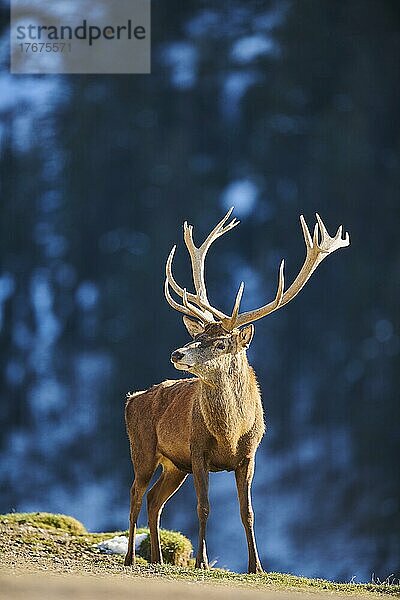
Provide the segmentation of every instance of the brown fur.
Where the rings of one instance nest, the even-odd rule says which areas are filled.
[[[211,324],[195,335],[194,341],[172,354],[172,360],[178,368],[188,370],[197,377],[160,383],[145,391],[130,395],[126,403],[125,416],[135,474],[135,479],[131,489],[131,501],[129,547],[125,560],[126,566],[134,562],[134,548],[136,524],[144,493],[157,466],[162,464],[163,472],[148,494],[148,512],[151,540],[151,562],[162,562],[159,535],[160,514],[165,503],[181,485],[189,472],[193,474],[198,501],[199,533],[199,546],[196,561],[196,567],[207,568],[208,564],[205,543],[205,528],[209,510],[208,495],[208,471],[235,471],[242,519],[248,541],[249,559],[249,572],[262,571],[254,536],[250,489],[254,468],[254,455],[264,432],[263,412],[258,384],[253,370],[248,364],[246,353],[253,331],[252,326],[229,333],[218,324]],[[180,365],[175,355],[183,357],[189,364]],[[194,335],[199,328],[192,322]],[[186,326],[191,330],[191,324],[185,321]]]
[[[148,494],[148,510],[151,541],[151,562],[162,562],[159,535],[159,521],[163,506],[183,482],[188,473],[192,472],[198,501],[199,539],[196,567],[204,568],[208,567],[205,540],[205,530],[209,511],[208,492],[208,471],[235,470],[241,517],[247,537],[249,558],[248,571],[254,572],[262,570],[256,547],[253,524],[254,519],[251,503],[251,485],[254,472],[254,456],[264,432],[263,413],[259,389],[254,372],[247,362],[246,351],[253,337],[254,327],[249,324],[282,307],[295,297],[324,258],[339,248],[348,246],[350,242],[348,232],[343,239],[341,225],[333,238],[329,235],[319,215],[312,237],[303,216],[300,217],[306,248],[306,255],[303,265],[291,286],[284,292],[284,260],[280,264],[277,292],[273,301],[257,309],[240,314],[239,310],[245,283],[240,284],[230,317],[214,307],[208,301],[204,273],[205,257],[212,243],[240,223],[234,218],[230,221],[232,207],[199,247],[195,246],[193,239],[193,227],[186,222],[183,227],[184,241],[190,256],[195,293],[189,293],[176,282],[172,272],[172,263],[177,246],[172,248],[166,264],[165,298],[171,307],[184,314],[183,321],[194,341],[172,353],[171,359],[177,369],[188,371],[197,377],[190,379],[164,382],[148,390],[130,396],[126,405],[126,422],[135,474],[131,492],[129,545],[124,564],[129,565],[133,563],[136,524],[144,493],[155,470],[160,463],[163,467],[163,473]],[[182,300],[182,304],[173,299],[171,290]]]

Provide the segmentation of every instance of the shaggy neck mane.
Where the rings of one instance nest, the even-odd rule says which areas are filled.
[[[255,414],[255,400],[258,396],[257,384],[254,373],[247,360],[246,351],[233,355],[226,355],[211,363],[205,379],[202,379],[201,400],[201,408],[207,427],[217,440],[223,440],[233,449],[241,436],[249,431],[254,424]]]

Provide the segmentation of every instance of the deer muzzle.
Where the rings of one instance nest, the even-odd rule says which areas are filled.
[[[175,350],[171,355],[171,362],[176,363],[181,361],[184,357],[184,353],[183,353],[179,350]]]

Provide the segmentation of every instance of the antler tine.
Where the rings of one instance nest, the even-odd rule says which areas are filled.
[[[317,247],[319,243],[319,230],[318,223],[316,223],[314,227],[313,234],[313,246]]]
[[[187,221],[184,222],[184,240],[191,259],[194,285],[196,290],[197,300],[208,303],[206,287],[204,277],[204,265],[207,252],[212,243],[219,237],[240,223],[235,217],[228,225],[224,226],[226,222],[232,214],[233,206],[213,229],[202,244],[198,248],[195,244],[193,238],[193,226],[189,225]]]
[[[191,248],[195,249],[196,247],[193,240],[193,226],[188,224],[189,223],[185,220],[183,225],[184,233],[184,240],[187,247],[188,247],[188,244]]]
[[[191,312],[191,314],[195,316],[204,322],[211,321],[214,319],[210,318],[212,319],[207,318],[204,312],[200,310],[200,309],[189,302],[188,298],[188,294],[186,288],[184,288],[183,293],[183,303],[186,308]]]
[[[234,329],[237,319],[239,312],[240,305],[245,285],[244,282],[241,282],[237,293],[232,311],[231,316],[222,320],[223,327],[229,330]]]
[[[321,244],[325,243],[329,237],[330,237],[324,224],[321,218],[318,213],[316,213],[317,223],[318,223],[319,229],[321,236]]]
[[[167,259],[166,266],[166,276],[168,280],[170,286],[176,294],[183,298],[184,292],[183,288],[177,283],[173,275],[172,268],[172,264],[175,253],[177,247],[178,246],[174,245]],[[187,291],[187,296],[190,302],[196,302],[197,296],[188,292]]]
[[[303,232],[305,243],[307,248],[311,248],[313,244],[313,241],[309,230],[307,224],[303,215],[300,215],[300,221]]]
[[[208,316],[212,315],[220,320],[229,318],[223,312],[210,305],[207,295],[205,280],[205,259],[209,248],[216,239],[240,223],[235,217],[231,222],[225,225],[232,213],[233,206],[213,229],[202,244],[198,248],[195,244],[193,238],[193,226],[189,225],[187,221],[184,222],[184,240],[191,260],[193,280],[196,292],[195,294],[188,294],[188,300],[205,311]],[[167,261],[170,281],[175,292],[183,298],[183,290],[176,282],[173,277],[171,268],[173,255],[169,261]]]
[[[179,295],[183,300],[184,296],[184,290],[176,281],[173,274],[172,269],[172,264],[176,249],[176,245],[174,245],[167,259],[166,266],[166,277],[168,281],[169,285],[177,295]],[[198,296],[189,292],[186,292],[187,298],[191,304],[195,303],[199,307],[207,313],[211,313],[215,317],[220,320],[228,318],[223,312],[213,307],[208,303],[203,303],[198,297]]]
[[[283,298],[284,288],[284,270],[285,262],[283,258],[280,264],[279,275],[277,292],[275,300],[277,307],[279,307],[281,303]]]
[[[195,294],[187,292],[178,284],[173,275],[172,268],[172,264],[176,249],[176,246],[173,247],[167,259],[166,266],[166,276],[168,284],[166,296],[167,300],[173,307],[182,312],[182,308],[186,309],[185,314],[189,311],[198,318],[201,313],[203,322],[213,321],[214,317],[221,321],[229,318],[225,313],[211,306],[208,300],[205,282],[204,265],[207,252],[213,241],[240,223],[235,217],[231,222],[225,225],[232,213],[233,206],[213,229],[207,237],[201,246],[197,247],[194,242],[193,237],[193,226],[189,224],[186,220],[183,225],[183,234],[185,243],[191,260],[193,280],[196,292]],[[183,306],[173,300],[169,291],[169,285],[174,292],[182,298],[183,302]],[[172,300],[173,304],[169,301]]]
[[[277,290],[275,298],[272,302],[254,310],[239,314],[239,310],[244,288],[244,282],[240,285],[231,314],[227,316],[221,311],[210,305],[207,296],[204,275],[204,265],[206,253],[213,241],[240,223],[235,218],[226,225],[232,213],[233,207],[214,228],[200,247],[196,247],[193,240],[193,227],[184,222],[184,239],[191,258],[193,277],[196,293],[191,294],[177,284],[172,273],[172,263],[176,247],[172,248],[166,264],[166,274],[165,293],[167,300],[173,308],[206,322],[210,322],[217,318],[228,331],[259,319],[282,307],[294,298],[303,287],[317,267],[327,255],[350,244],[350,240],[348,232],[342,237],[343,227],[339,227],[335,235],[331,238],[318,212],[316,216],[317,222],[311,235],[303,215],[299,216],[306,248],[306,256],[303,264],[297,276],[289,288],[284,292],[284,260],[280,264]],[[176,302],[169,293],[169,285],[183,300],[183,306]]]
[[[245,284],[246,283],[242,282],[241,283],[238,290],[233,308],[231,317],[234,322],[235,322],[238,316],[239,312],[240,305],[244,290]]]
[[[285,262],[283,258],[280,264],[279,270],[277,291],[274,300],[266,305],[255,310],[246,312],[236,316],[237,317],[228,324],[230,329],[241,326],[259,319],[271,313],[280,307],[283,299],[284,289],[284,270]]]
[[[189,316],[195,316],[203,322],[205,323],[210,321],[206,313],[202,311],[197,307],[190,303],[192,299],[196,300],[196,296],[187,292],[186,289],[181,288],[174,278],[172,271],[172,263],[176,249],[176,245],[174,245],[171,250],[166,263],[166,277],[164,289],[166,299],[173,308]],[[183,305],[180,304],[173,299],[169,290],[169,286],[180,296],[183,298]]]
[[[201,300],[196,296],[195,295],[197,305],[205,311],[209,312],[220,321],[223,321],[230,318],[230,317],[220,310],[212,306],[209,302],[205,302]]]
[[[334,251],[339,248],[348,246],[350,244],[350,240],[348,232],[346,232],[345,236],[346,237],[342,238],[342,226],[339,227],[333,238],[328,233],[326,228],[321,218],[317,212],[316,214],[317,222],[321,236],[321,240],[318,245],[320,251],[326,254],[332,253]]]
[[[231,207],[226,214],[214,228],[207,237],[203,243],[200,248],[207,249],[209,248],[213,241],[228,231],[232,229],[241,222],[234,217],[231,222],[224,226],[226,222],[230,217],[235,207]]]
[[[342,225],[340,225],[335,236],[334,237],[335,240],[340,240],[345,243],[344,245],[346,246],[350,244],[350,242],[349,233],[347,232],[346,231],[345,236],[346,237],[342,238],[342,232],[343,228]]]
[[[190,316],[190,312],[185,307],[181,305],[173,299],[169,291],[169,282],[167,278],[166,277],[164,284],[164,291],[165,297],[170,306],[176,310],[186,315]]]
[[[207,301],[207,295],[204,277],[204,265],[205,253],[202,253],[201,248],[196,247],[193,238],[193,226],[189,225],[187,221],[185,221],[183,226],[184,232],[184,240],[190,257],[192,268],[192,276],[196,292],[197,300],[202,300]]]
[[[169,281],[167,277],[164,286],[164,291],[165,297],[170,306],[176,310],[188,316],[193,317],[193,316],[200,320],[202,323],[206,323],[210,321],[205,314],[196,307],[190,304],[187,300],[187,295],[184,289],[184,296],[186,299],[186,303],[184,306],[175,301],[172,297],[169,290]]]
[[[231,315],[229,316],[217,309],[216,309],[209,304],[207,304],[201,301],[198,301],[199,306],[206,310],[209,310],[216,317],[221,321],[225,329],[230,330],[234,329],[243,293],[245,284],[242,281],[238,290]]]
[[[303,215],[300,216],[300,221],[304,237],[306,248],[306,257],[302,267],[297,276],[289,288],[284,293],[283,278],[283,260],[280,269],[278,291],[274,301],[258,309],[237,316],[236,326],[240,326],[258,319],[269,314],[278,308],[280,308],[292,300],[303,287],[317,267],[327,255],[342,247],[347,247],[350,243],[349,235],[346,231],[345,237],[342,239],[342,226],[339,227],[334,237],[330,236],[320,216],[316,214],[317,222],[311,235]]]

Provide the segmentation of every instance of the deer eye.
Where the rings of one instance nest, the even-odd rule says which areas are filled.
[[[225,342],[221,341],[216,344],[216,348],[221,350],[225,349]]]

